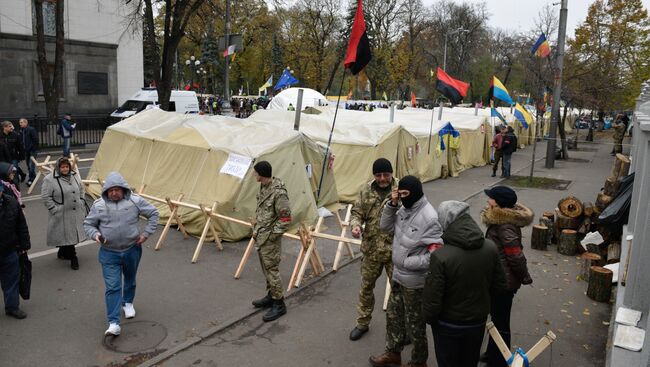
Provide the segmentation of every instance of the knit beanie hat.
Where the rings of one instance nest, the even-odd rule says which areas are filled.
[[[517,196],[514,190],[506,186],[496,186],[489,189],[485,189],[484,191],[488,197],[494,199],[498,206],[504,208],[513,208],[517,202]]]
[[[408,175],[400,179],[398,186],[398,190],[409,190],[410,194],[406,197],[401,198],[402,203],[405,208],[411,208],[423,195],[422,184],[418,178],[412,175]]]
[[[379,173],[393,173],[393,169],[390,161],[384,158],[378,158],[373,164],[372,171],[373,175],[375,175]]]
[[[254,165],[254,169],[258,174],[258,175],[262,177],[271,178],[272,176],[272,168],[271,164],[267,161],[260,161]]]

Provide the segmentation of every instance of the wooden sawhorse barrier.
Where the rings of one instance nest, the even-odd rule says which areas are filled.
[[[353,251],[350,243],[348,242],[339,241],[333,265],[333,271],[337,271],[339,266],[344,245],[350,258],[354,260],[354,251]],[[341,227],[341,232],[340,237],[345,237],[348,229],[350,225],[350,221],[352,206],[352,204],[348,204],[346,208],[346,213],[343,221],[342,222],[337,210],[336,212],[336,216],[339,223]]]
[[[512,353],[492,322],[491,321],[486,324],[487,330],[502,354],[505,360],[508,361],[508,365],[515,367],[521,367],[526,366],[535,359],[549,346],[556,340],[556,336],[553,332],[549,331],[526,353],[519,347],[514,353]]]
[[[56,160],[50,160],[52,156],[47,155],[43,162],[39,162],[33,157],[31,157],[31,161],[35,164],[37,174],[35,178],[29,188],[27,192],[28,195],[31,194],[40,178],[45,176],[53,171]],[[70,155],[71,169],[72,169],[78,172],[78,163],[90,161],[94,161],[94,158],[90,158],[80,159],[78,155],[71,153]]]

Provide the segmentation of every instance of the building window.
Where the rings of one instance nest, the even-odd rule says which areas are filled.
[[[44,0],[42,7],[43,12],[42,16],[43,18],[44,36],[56,36],[56,0]],[[33,22],[33,34],[37,34],[36,25],[36,8],[34,4],[32,4]]]
[[[108,95],[108,74],[99,72],[85,72],[79,71],[77,75],[77,80],[78,94],[83,95]]]

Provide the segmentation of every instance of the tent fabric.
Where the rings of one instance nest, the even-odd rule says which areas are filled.
[[[255,161],[266,160],[272,164],[274,176],[281,178],[286,184],[291,204],[294,228],[301,222],[314,223],[317,218],[317,205],[313,195],[315,188],[313,181],[319,181],[320,170],[312,169],[312,178],[307,175],[307,166],[320,167],[324,158],[323,150],[303,134],[290,130],[281,130],[269,125],[220,116],[183,115],[153,109],[139,113],[107,129],[88,176],[89,179],[104,179],[110,171],[119,171],[131,186],[138,188],[146,185],[145,193],[162,198],[176,198],[182,193],[184,202],[211,207],[216,201],[218,213],[243,220],[254,216],[259,183],[255,180],[252,167]],[[231,153],[247,156],[253,160],[242,179],[220,172]],[[250,236],[250,228],[218,219],[215,226],[222,240],[235,241]],[[193,235],[200,235],[205,223],[203,215],[197,211],[180,208],[179,213],[188,232]],[[318,206],[337,202],[336,185],[331,174],[326,180]],[[153,202],[161,212],[161,222],[166,221],[170,215],[169,206]],[[100,195],[101,188],[97,185],[91,185],[87,192],[96,197]]]
[[[321,106],[325,106],[330,103],[325,96],[315,90],[307,88],[288,88],[275,95],[271,100],[267,108],[271,110],[279,110],[286,111],[290,104],[297,108],[298,92],[299,89],[303,89],[303,93],[302,108],[304,109],[308,107]]]

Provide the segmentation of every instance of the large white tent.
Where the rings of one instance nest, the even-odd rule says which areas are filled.
[[[267,108],[271,110],[279,110],[286,111],[291,103],[295,109],[297,108],[298,94],[299,89],[303,89],[302,109],[309,107],[327,106],[329,102],[325,96],[315,90],[307,88],[289,88],[282,91],[273,97]]]

